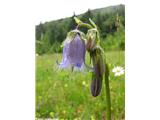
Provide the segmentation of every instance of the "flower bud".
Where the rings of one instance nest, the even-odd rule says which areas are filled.
[[[89,31],[88,29],[87,36],[87,41],[86,48],[88,51],[92,51],[96,45],[97,33],[97,29],[90,29]]]
[[[91,94],[95,97],[99,95],[101,91],[102,87],[102,83],[105,67],[105,61],[103,57],[101,52],[102,52],[100,48],[99,47],[95,47],[94,51],[91,52],[91,56],[93,64],[94,70],[92,74],[91,90]]]

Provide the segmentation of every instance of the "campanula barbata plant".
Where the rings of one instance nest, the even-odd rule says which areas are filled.
[[[111,120],[111,104],[110,97],[109,78],[109,70],[108,65],[106,62],[105,55],[103,50],[100,45],[100,41],[99,32],[95,23],[90,19],[89,18],[90,24],[86,23],[83,22],[76,17],[74,18],[77,24],[77,26],[75,30],[71,30],[67,35],[67,36],[62,45],[63,47],[63,57],[61,63],[59,63],[59,68],[63,68],[62,69],[71,67],[73,71],[75,69],[83,70],[84,66],[85,66],[90,69],[91,69],[92,73],[91,83],[90,88],[92,96],[95,97],[99,95],[101,91],[102,88],[103,78],[105,78],[106,94],[106,114],[107,120]],[[86,65],[85,62],[85,55],[86,51],[88,51],[90,55],[92,67],[87,67],[90,65]],[[85,35],[82,31],[78,30],[79,28],[80,27],[84,27],[88,28],[87,34]]]
[[[84,34],[78,30],[73,30],[69,32],[65,40],[62,45],[63,47],[63,58],[60,64],[59,65],[60,68],[67,68],[71,67],[74,71],[74,68],[76,68],[80,70],[82,70],[84,66],[85,54],[86,53],[85,46]]]

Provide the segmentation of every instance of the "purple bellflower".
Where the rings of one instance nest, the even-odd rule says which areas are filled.
[[[85,46],[85,42],[83,38],[83,33],[77,30],[72,30],[74,31],[69,32],[66,39],[63,43],[63,57],[61,63],[59,64],[59,68],[68,68],[72,67],[74,69],[82,70],[85,63],[84,60],[85,62],[85,53],[86,51]]]

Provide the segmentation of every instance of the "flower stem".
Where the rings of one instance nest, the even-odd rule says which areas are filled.
[[[106,113],[107,111],[106,116],[107,120],[111,120],[111,106],[110,93],[109,80],[109,69],[107,64],[105,64],[105,79],[106,93],[106,105],[107,103],[106,109]]]
[[[90,29],[93,28],[92,26],[86,23],[79,23],[76,28],[77,29],[80,27],[86,27]]]

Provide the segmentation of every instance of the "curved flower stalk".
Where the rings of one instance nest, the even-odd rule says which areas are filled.
[[[111,120],[111,103],[110,96],[109,79],[109,71],[108,64],[106,62],[105,55],[103,50],[100,45],[100,41],[99,32],[95,23],[90,19],[89,20],[90,22],[93,27],[89,29],[86,36],[87,36],[87,41],[86,48],[89,53],[90,53],[91,61],[92,59],[93,69],[94,69],[92,73],[91,91],[91,94],[95,97],[99,95],[101,91],[102,87],[102,84],[103,76],[105,77],[106,95],[106,106],[107,104],[106,110],[107,114],[106,115],[107,120]],[[80,22],[79,24],[81,24]]]
[[[71,67],[72,69],[76,68],[74,69],[82,70],[84,65],[85,51],[86,51],[85,48],[85,41],[83,33],[77,30],[73,30],[69,32],[66,39],[65,40],[62,45],[63,47],[63,58],[60,64],[59,63],[59,68],[67,68]]]

